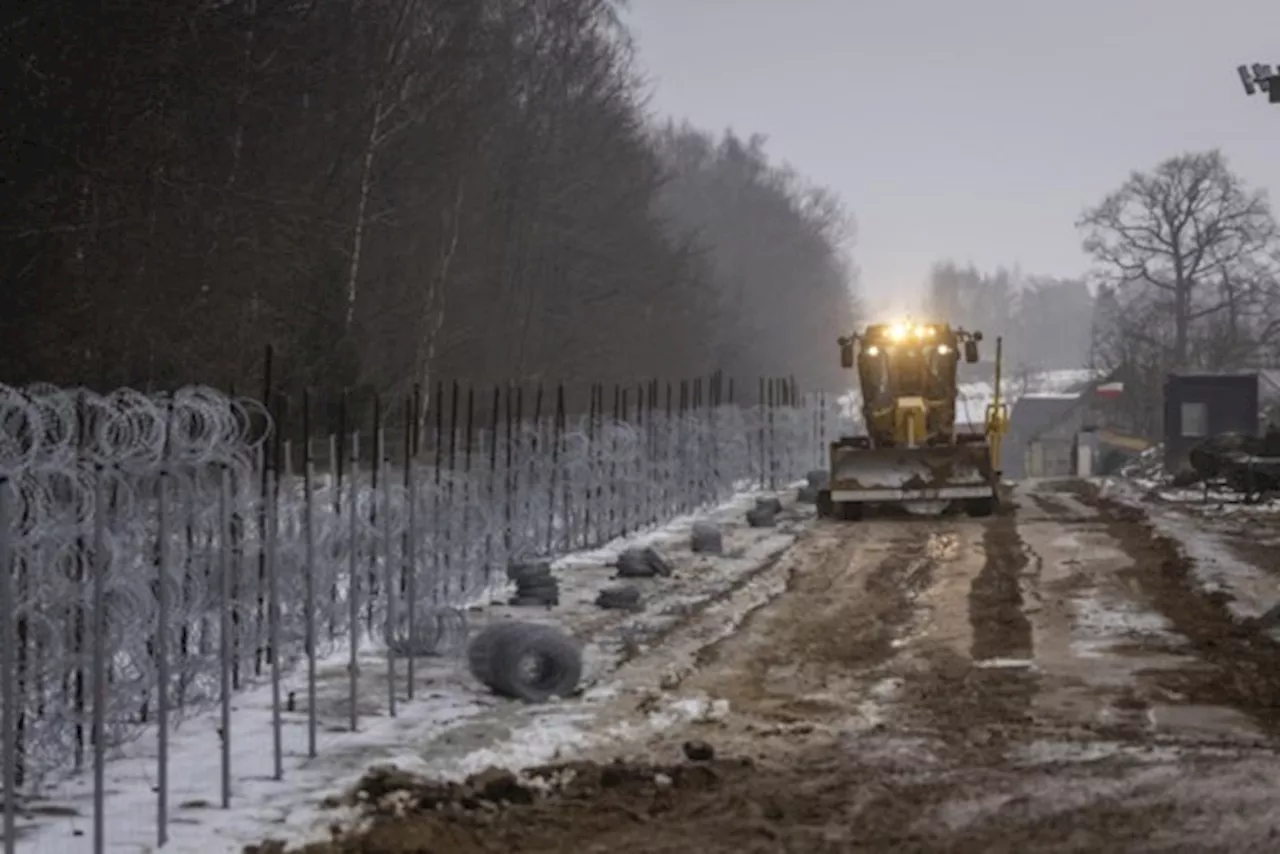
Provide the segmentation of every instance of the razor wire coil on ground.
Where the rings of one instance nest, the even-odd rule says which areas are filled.
[[[12,679],[2,686],[16,710],[17,785],[27,790],[84,767],[89,762],[93,652],[102,649],[108,678],[101,709],[105,747],[120,745],[154,722],[162,700],[171,719],[217,706],[226,670],[235,690],[265,678],[273,656],[285,667],[307,656],[310,637],[316,656],[371,639],[400,655],[460,652],[467,633],[465,606],[484,601],[506,582],[506,565],[602,545],[613,538],[722,501],[747,484],[783,486],[822,462],[825,441],[838,431],[834,403],[750,408],[723,405],[673,413],[652,410],[639,417],[543,418],[467,436],[435,436],[450,445],[451,467],[384,453],[376,472],[351,462],[341,476],[266,473],[273,420],[262,404],[198,386],[160,395],[125,389],[105,394],[42,385],[18,389],[0,385],[0,484],[9,494],[7,518],[0,520],[0,557],[9,554],[9,598],[0,603],[0,620],[15,641]],[[223,625],[228,626],[229,659],[223,656]],[[106,614],[99,636],[91,617]],[[463,459],[451,451],[470,444]]]

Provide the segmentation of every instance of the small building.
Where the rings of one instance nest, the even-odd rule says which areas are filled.
[[[1227,373],[1178,373],[1168,375],[1164,387],[1163,438],[1166,470],[1173,472],[1187,468],[1189,451],[1205,439],[1229,433],[1260,436],[1269,422],[1274,423],[1280,401],[1280,370],[1257,370]]]
[[[1080,393],[1030,393],[1018,398],[1009,414],[1009,429],[1002,444],[1001,462],[1004,477],[1012,480],[1043,477],[1068,477],[1074,475],[1076,435],[1081,431],[1083,410]]]
[[[1134,428],[1124,412],[1125,384],[1119,371],[1082,383],[1066,393],[1033,393],[1021,396],[1013,406],[1002,455],[1003,475],[1009,479],[1090,476],[1116,469],[1126,460],[1148,448],[1153,442]]]

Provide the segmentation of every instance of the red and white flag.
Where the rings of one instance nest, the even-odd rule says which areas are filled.
[[[1124,382],[1110,382],[1098,385],[1096,389],[1096,393],[1099,397],[1108,398],[1114,398],[1120,396],[1123,392]]]

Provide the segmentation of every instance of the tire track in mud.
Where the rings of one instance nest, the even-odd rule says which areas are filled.
[[[912,710],[909,714],[972,761],[983,763],[1000,761],[999,744],[1010,738],[1005,728],[1030,723],[1030,708],[1040,681],[1030,664],[1034,646],[1031,624],[1024,611],[1022,580],[1030,564],[1030,556],[1017,530],[1015,518],[996,516],[983,522],[982,539],[985,563],[971,583],[967,599],[972,639],[968,655],[943,646],[928,646],[917,653],[927,668],[907,681],[904,697]]]
[[[1158,533],[1142,511],[1100,496],[1095,487],[1081,491],[1079,498],[1097,509],[1105,527],[1135,564],[1122,575],[1171,623],[1174,630],[1188,641],[1190,650],[1205,666],[1147,672],[1146,677],[1190,703],[1234,707],[1249,717],[1271,738],[1280,740],[1280,644],[1255,620],[1240,620],[1230,613],[1227,594],[1203,590],[1194,575],[1194,566],[1177,542]]]
[[[785,592],[748,616],[737,632],[705,647],[698,655],[698,669],[684,686],[727,699],[736,713],[752,719],[794,722],[844,720],[857,713],[881,667],[898,653],[895,643],[914,616],[916,595],[931,583],[936,562],[934,538],[912,525],[876,524],[850,526],[836,535],[834,547],[819,559],[797,565],[789,575]]]
[[[1032,626],[1023,610],[1021,576],[1030,563],[1025,547],[1012,518],[995,518],[986,527],[983,537],[986,564],[971,586],[969,597],[969,615],[973,633],[971,656],[975,662],[996,659],[1031,659],[1033,652]]]

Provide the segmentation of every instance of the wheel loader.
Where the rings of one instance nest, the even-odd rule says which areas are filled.
[[[866,434],[841,437],[829,444],[829,484],[817,494],[819,515],[849,520],[861,518],[867,510],[880,505],[895,505],[913,512],[937,513],[961,510],[973,516],[989,516],[1000,502],[1000,441],[1007,428],[1008,411],[1000,396],[1002,341],[996,340],[995,396],[983,414],[983,423],[978,429],[960,430],[957,424],[958,371],[961,360],[969,364],[977,363],[982,335],[943,323],[900,323],[873,323],[860,332],[838,339],[843,369],[857,369]]]

